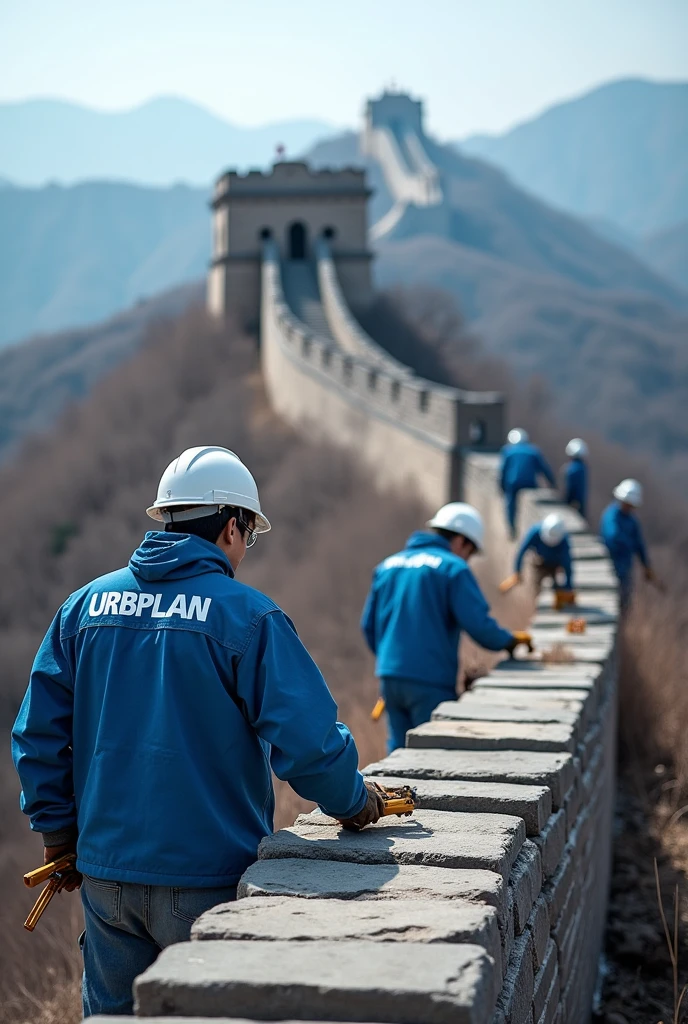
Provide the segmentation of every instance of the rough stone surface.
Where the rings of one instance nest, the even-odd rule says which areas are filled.
[[[453,901],[407,900],[397,902],[324,900],[295,900],[288,896],[240,900],[215,907],[202,915],[192,927],[192,940],[224,940],[297,941],[325,940],[340,941],[364,940],[394,942],[461,943],[482,946],[497,963],[501,963],[501,943],[496,911],[493,907]]]
[[[615,625],[618,617],[614,611],[601,608],[595,608],[588,605],[584,606],[577,606],[569,610],[564,618],[560,612],[542,610],[538,612],[536,621],[539,629],[557,628],[556,629],[566,628],[565,624],[572,618],[584,618],[587,627],[598,625]]]
[[[532,841],[528,840],[524,843],[509,879],[509,886],[513,901],[515,935],[523,934],[534,905],[541,891],[543,880],[541,859],[539,850]]]
[[[559,808],[575,777],[574,761],[571,754],[522,751],[461,751],[412,749],[404,748],[395,751],[382,761],[372,764],[363,770],[366,775],[393,775],[409,779],[416,778],[437,779],[473,779],[484,781],[545,785],[552,791],[553,807]]]
[[[519,705],[514,701],[513,705],[486,700],[477,700],[469,701],[465,699],[458,701],[441,703],[431,715],[432,721],[483,721],[490,722],[563,724],[572,729],[578,738],[580,717],[579,711],[570,709],[563,702],[534,702],[530,707]]]
[[[525,826],[522,820],[514,816],[435,811],[419,809],[411,818],[391,821],[386,818],[358,833],[349,832],[325,815],[300,815],[294,826],[267,837],[261,842],[258,853],[259,859],[279,857],[302,857],[376,864],[385,863],[427,864],[440,867],[479,868],[495,871],[507,877],[525,838]]]
[[[546,880],[555,874],[561,860],[566,843],[567,832],[566,825],[566,813],[563,808],[552,815],[540,835],[533,837],[533,841],[538,847],[541,853],[543,874]]]
[[[536,899],[526,926],[531,933],[533,940],[534,971],[538,972],[544,961],[550,939],[549,916],[549,910],[547,902],[542,894]]]
[[[481,677],[473,686],[472,692],[479,692],[485,689],[496,689],[506,691],[513,689],[520,690],[545,690],[549,692],[556,689],[568,692],[574,690],[594,692],[597,688],[596,678],[598,673],[593,669],[592,674],[585,674],[569,672],[565,674],[560,672],[536,671],[531,674],[521,673],[514,675],[499,673],[485,677]],[[573,666],[580,669],[589,666]]]
[[[540,968],[535,975],[534,984],[533,1008],[535,1020],[539,1021],[545,1007],[553,982],[558,976],[558,968],[557,951],[555,943],[549,938],[546,946],[546,950]]]
[[[412,782],[421,807],[434,810],[508,814],[520,817],[525,821],[527,835],[538,835],[545,825],[551,812],[552,801],[551,792],[548,787],[500,783],[456,780],[434,780],[417,779]],[[381,785],[394,787],[404,784],[409,781],[398,777],[383,777],[375,778]]]
[[[502,876],[494,872],[480,869],[453,869],[401,864],[361,864],[286,858],[259,861],[249,867],[239,881],[238,898],[273,895],[284,895],[310,899],[377,900],[427,899],[472,901],[496,907],[500,921],[506,913],[506,884]]]
[[[475,750],[508,750],[575,751],[577,738],[571,725],[524,722],[460,721],[440,720],[427,722],[406,732],[406,745],[411,748],[433,748]]]
[[[300,1019],[401,1024],[490,1024],[501,976],[492,960],[480,946],[435,943],[430,945],[373,942],[341,943],[315,940],[307,944],[307,953],[303,943],[253,941],[181,943],[166,948],[155,963],[134,983],[139,1016],[159,1014],[213,1016],[232,1014],[256,1020],[283,1020],[292,1016]]]
[[[510,958],[503,987],[499,997],[498,1006],[508,1024],[530,1024],[531,1019],[534,982],[532,944],[532,937],[527,930],[515,941]]]

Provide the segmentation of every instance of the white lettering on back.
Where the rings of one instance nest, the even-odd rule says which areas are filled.
[[[135,616],[140,617],[143,609],[148,608],[153,605],[154,599],[154,595],[145,593],[139,593],[138,602]]]
[[[135,592],[125,591],[122,595],[122,599],[120,605],[119,614],[128,616],[136,614],[137,600],[138,596]]]
[[[151,617],[158,618],[166,617],[166,612],[160,612],[159,609],[162,597],[161,593],[155,594],[155,599],[151,613]]]
[[[208,597],[202,601],[199,596],[193,595],[190,600],[186,617],[189,619],[193,618],[195,614],[199,621],[204,622],[206,621],[212,599]]]
[[[151,618],[170,618],[177,615],[182,619],[189,620],[196,618],[200,622],[206,622],[212,601],[210,597],[205,598],[195,595],[188,597],[184,594],[177,594],[166,611],[160,611],[163,594],[138,593],[131,591],[122,592],[105,592],[92,594],[89,603],[89,617],[105,615],[117,615],[141,617],[143,612],[148,609]]]
[[[440,567],[442,563],[442,556],[435,556],[425,553],[420,553],[411,555],[398,554],[389,557],[382,562],[383,569],[400,568],[414,568],[429,567],[435,569]]]
[[[166,617],[170,618],[175,614],[179,615],[183,618],[187,618],[186,597],[184,594],[177,595],[169,609],[167,610]]]
[[[102,614],[107,615],[115,615],[118,611],[118,605],[121,598],[121,592],[109,592],[107,598],[104,609]]]
[[[100,593],[94,593],[91,597],[89,608],[89,615],[93,617],[103,614],[103,610],[108,596],[108,592],[104,592]]]

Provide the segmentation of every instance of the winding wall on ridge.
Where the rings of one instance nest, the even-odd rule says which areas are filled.
[[[569,615],[553,611],[551,591],[542,591],[531,623],[537,654],[516,661],[505,659],[457,700],[439,705],[430,722],[408,732],[406,747],[363,770],[383,783],[408,782],[416,788],[422,806],[409,818],[384,820],[354,835],[320,812],[300,816],[293,826],[266,838],[240,883],[238,902],[213,908],[194,924],[191,941],[167,948],[135,984],[138,1016],[160,1021],[295,1020],[415,1024],[585,1024],[589,1019],[603,934],[609,876],[616,735],[616,583],[605,551],[578,514],[558,504],[553,492],[537,491],[522,495],[519,523],[524,530],[555,508],[567,518],[572,540],[579,615],[587,620],[584,634],[567,632]],[[315,268],[330,335],[323,339],[296,318],[284,299],[277,253],[267,243],[262,268],[262,360],[266,386],[276,409],[289,421],[363,454],[383,486],[394,488],[410,478],[432,506],[459,495],[483,511],[492,558],[505,573],[514,554],[507,537],[495,453],[471,450],[469,429],[478,408],[486,419],[501,403],[429,384],[388,359],[347,313],[324,249]]]

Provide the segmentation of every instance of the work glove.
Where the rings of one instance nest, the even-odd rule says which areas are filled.
[[[367,800],[362,810],[352,818],[344,819],[338,819],[344,828],[353,831],[361,831],[365,826],[376,823],[384,812],[385,807],[384,794],[378,785],[370,779],[363,779],[367,792]]]
[[[507,593],[521,582],[521,573],[515,572],[502,581],[499,586],[500,593]]]
[[[512,640],[507,644],[505,649],[513,659],[516,647],[522,644],[526,645],[529,653],[533,651],[534,647],[531,635],[527,632],[523,631],[515,631],[512,636]]]

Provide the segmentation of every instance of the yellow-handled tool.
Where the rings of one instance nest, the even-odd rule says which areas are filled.
[[[507,593],[515,587],[522,581],[519,573],[513,573],[505,579],[499,584],[499,590],[502,594]]]
[[[396,788],[379,786],[378,789],[382,790],[385,808],[382,816],[399,815],[409,816],[418,805],[417,795],[415,790],[407,785]]]
[[[381,717],[385,709],[385,701],[381,696],[377,701],[374,707],[371,712],[371,719],[374,721],[378,721]]]
[[[70,875],[74,872],[76,863],[76,854],[70,853],[29,872],[24,875],[24,882],[27,887],[32,888],[47,880],[48,884],[42,891],[24,923],[24,928],[29,931],[33,931],[43,913],[56,893],[60,891],[68,881]]]

